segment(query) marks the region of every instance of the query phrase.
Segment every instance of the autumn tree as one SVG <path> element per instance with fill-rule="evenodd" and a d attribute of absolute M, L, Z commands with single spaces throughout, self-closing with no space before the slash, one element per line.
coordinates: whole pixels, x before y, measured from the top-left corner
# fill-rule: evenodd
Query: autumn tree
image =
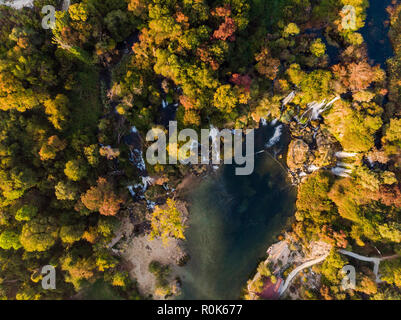
<path fill-rule="evenodd" d="M 65 182 L 61 181 L 55 185 L 55 194 L 58 200 L 75 200 L 77 197 L 78 191 L 78 187 L 71 182 L 69 181 Z"/>
<path fill-rule="evenodd" d="M 217 108 L 223 112 L 228 113 L 229 113 L 235 109 L 239 102 L 236 93 L 233 88 L 229 85 L 227 84 L 228 85 L 223 85 L 219 87 L 216 91 L 214 95 L 214 104 Z"/>
<path fill-rule="evenodd" d="M 58 94 L 53 100 L 49 99 L 44 102 L 45 112 L 48 116 L 49 121 L 51 122 L 56 129 L 61 130 L 65 125 L 67 118 L 69 114 L 68 109 L 68 104 L 69 102 L 68 97 L 62 94 Z"/>
<path fill-rule="evenodd" d="M 40 149 L 39 153 L 41 160 L 45 161 L 48 160 L 55 159 L 56 156 L 58 152 L 64 150 L 66 146 L 66 142 L 65 141 L 60 139 L 57 135 L 56 135 L 49 137 L 48 141 L 42 145 L 41 149 Z"/>
<path fill-rule="evenodd" d="M 30 205 L 24 205 L 16 212 L 15 219 L 18 221 L 29 221 L 37 215 L 38 209 L 37 207 Z"/>
<path fill-rule="evenodd" d="M 329 114 L 325 116 L 325 123 L 327 128 L 342 145 L 345 151 L 360 152 L 369 151 L 374 145 L 374 134 L 382 125 L 381 114 L 383 110 L 375 104 L 367 104 L 350 106 L 349 102 L 341 101 L 337 101 L 331 109 Z"/>
<path fill-rule="evenodd" d="M 66 163 L 64 171 L 65 175 L 71 180 L 74 181 L 78 181 L 85 177 L 87 175 L 88 169 L 86 165 L 82 160 L 78 159 L 76 160 L 71 160 Z"/>
<path fill-rule="evenodd" d="M 283 31 L 283 35 L 284 37 L 293 36 L 299 34 L 300 30 L 298 26 L 294 23 L 289 23 L 284 29 Z"/>
<path fill-rule="evenodd" d="M 352 62 L 348 64 L 344 65 L 339 64 L 332 67 L 333 72 L 336 77 L 341 81 L 346 88 L 352 91 L 364 90 L 368 88 L 372 82 L 382 81 L 385 76 L 383 71 L 379 65 L 372 67 L 365 61 L 359 62 Z"/>
<path fill-rule="evenodd" d="M 20 236 L 18 232 L 11 230 L 6 230 L 1 233 L 0 234 L 0 248 L 7 250 L 11 249 L 17 250 L 22 246 L 20 242 L 19 237 Z"/>
<path fill-rule="evenodd" d="M 0 170 L 0 188 L 5 198 L 12 200 L 20 198 L 27 190 L 31 188 L 37 184 L 37 176 L 33 170 L 27 167 L 22 167 L 16 166 L 7 171 Z"/>
<path fill-rule="evenodd" d="M 60 229 L 60 238 L 64 243 L 71 244 L 81 239 L 83 235 L 85 227 L 82 223 L 77 223 L 73 225 L 63 225 Z"/>
<path fill-rule="evenodd" d="M 45 251 L 54 245 L 57 239 L 58 235 L 58 228 L 55 219 L 51 217 L 37 217 L 25 223 L 23 227 L 20 239 L 21 243 L 25 250 L 29 252 L 36 251 Z"/>
<path fill-rule="evenodd" d="M 382 139 L 386 153 L 391 154 L 397 154 L 401 149 L 401 119 L 390 119 L 390 123 L 386 125 L 384 129 L 385 133 Z"/>
<path fill-rule="evenodd" d="M 272 57 L 269 49 L 265 47 L 263 47 L 261 52 L 260 53 L 256 55 L 255 60 L 257 61 L 256 68 L 259 73 L 263 75 L 267 78 L 271 80 L 274 80 L 279 70 L 280 64 L 280 60 L 276 59 Z"/>
<path fill-rule="evenodd" d="M 320 57 L 324 55 L 326 51 L 326 45 L 322 42 L 321 38 L 319 38 L 314 41 L 313 42 L 310 47 L 310 50 L 312 54 L 318 57 Z"/>

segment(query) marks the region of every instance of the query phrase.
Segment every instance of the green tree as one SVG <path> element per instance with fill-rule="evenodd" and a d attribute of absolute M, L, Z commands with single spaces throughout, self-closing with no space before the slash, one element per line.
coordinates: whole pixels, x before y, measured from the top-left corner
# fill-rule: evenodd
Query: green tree
<path fill-rule="evenodd" d="M 387 153 L 390 154 L 397 154 L 401 149 L 401 119 L 390 119 L 390 123 L 385 126 L 385 133 L 382 139 L 383 144 L 384 142 L 384 147 Z"/>
<path fill-rule="evenodd" d="M 24 205 L 18 210 L 15 216 L 15 219 L 18 221 L 29 221 L 37 215 L 38 209 L 37 207 L 30 205 Z"/>
<path fill-rule="evenodd" d="M 56 129 L 61 130 L 65 125 L 67 118 L 69 114 L 68 109 L 68 104 L 69 102 L 68 97 L 62 94 L 58 94 L 54 100 L 49 99 L 44 102 L 45 109 L 45 113 L 49 116 L 49 120 L 53 125 Z"/>
<path fill-rule="evenodd" d="M 34 171 L 31 168 L 15 166 L 9 170 L 0 170 L 0 188 L 3 192 L 3 196 L 10 200 L 14 200 L 20 198 L 25 192 L 27 190 L 33 187 L 37 184 L 37 177 Z"/>
<path fill-rule="evenodd" d="M 85 163 L 81 160 L 71 160 L 66 163 L 66 165 L 64 171 L 65 175 L 71 180 L 74 181 L 78 181 L 85 177 L 87 175 L 88 169 Z"/>
<path fill-rule="evenodd" d="M 37 217 L 25 223 L 23 227 L 20 239 L 21 243 L 25 250 L 29 252 L 36 251 L 42 252 L 47 250 L 54 245 L 58 237 L 58 228 L 55 219 L 51 217 Z"/>
<path fill-rule="evenodd" d="M 105 271 L 106 269 L 110 269 L 116 267 L 118 263 L 118 260 L 109 253 L 108 251 L 103 250 L 97 253 L 96 261 L 96 264 L 98 268 L 99 271 Z"/>
<path fill-rule="evenodd" d="M 11 230 L 4 230 L 0 235 L 0 248 L 5 249 L 3 250 L 8 250 L 12 248 L 17 251 L 21 246 L 21 244 L 19 238 L 20 234 L 15 231 Z"/>
<path fill-rule="evenodd" d="M 71 201 L 76 199 L 78 195 L 78 187 L 72 183 L 68 181 L 66 182 L 61 181 L 56 184 L 55 189 L 55 194 L 58 200 L 71 200 Z"/>
<path fill-rule="evenodd" d="M 86 227 L 82 224 L 77 223 L 79 224 L 69 225 L 65 225 L 60 228 L 60 237 L 63 242 L 69 244 L 71 244 L 78 241 L 82 238 L 85 228 Z"/>
<path fill-rule="evenodd" d="M 396 285 L 397 287 L 401 287 L 401 259 L 393 259 L 391 260 L 386 260 L 380 263 L 380 272 L 382 276 L 381 277 L 382 280 L 387 282 L 387 283 Z"/>
<path fill-rule="evenodd" d="M 374 135 L 379 128 L 381 127 L 382 123 L 381 117 L 382 109 L 376 105 L 372 104 L 366 108 L 355 109 L 348 103 L 342 100 L 336 102 L 330 112 L 325 118 L 325 123 L 328 129 L 337 139 L 343 146 L 344 150 L 352 152 L 362 152 L 369 151 L 374 145 Z"/>

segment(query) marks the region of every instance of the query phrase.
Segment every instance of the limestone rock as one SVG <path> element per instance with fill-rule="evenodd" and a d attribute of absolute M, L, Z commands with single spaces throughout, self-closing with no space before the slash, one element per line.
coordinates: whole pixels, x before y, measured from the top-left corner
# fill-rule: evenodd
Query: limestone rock
<path fill-rule="evenodd" d="M 290 142 L 287 158 L 287 164 L 290 169 L 290 170 L 294 171 L 296 169 L 302 168 L 304 164 L 308 159 L 309 147 L 307 143 L 300 139 L 297 139 Z"/>

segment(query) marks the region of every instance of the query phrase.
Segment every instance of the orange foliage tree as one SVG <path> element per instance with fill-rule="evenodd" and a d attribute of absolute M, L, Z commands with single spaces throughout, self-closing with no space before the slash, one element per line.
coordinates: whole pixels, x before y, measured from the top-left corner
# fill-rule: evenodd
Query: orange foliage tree
<path fill-rule="evenodd" d="M 379 66 L 371 67 L 366 61 L 362 61 L 357 63 L 353 62 L 346 65 L 334 65 L 332 68 L 333 72 L 337 78 L 339 78 L 345 87 L 353 91 L 363 90 L 368 88 L 372 82 L 378 81 L 382 80 L 384 76 L 382 71 Z"/>
<path fill-rule="evenodd" d="M 261 74 L 267 77 L 268 79 L 273 80 L 275 79 L 280 67 L 280 60 L 276 59 L 272 57 L 268 48 L 263 48 L 261 52 L 257 54 L 255 58 L 257 62 L 256 67 L 257 71 Z"/>
<path fill-rule="evenodd" d="M 225 21 L 220 25 L 218 29 L 214 31 L 213 36 L 214 39 L 217 39 L 225 41 L 228 39 L 231 41 L 235 41 L 235 36 L 234 34 L 237 28 L 235 23 L 233 19 L 229 17 L 225 17 Z"/>
<path fill-rule="evenodd" d="M 117 214 L 123 201 L 123 199 L 115 194 L 113 190 L 113 184 L 109 182 L 106 178 L 100 177 L 99 178 L 96 186 L 92 186 L 86 193 L 81 196 L 81 201 L 89 210 L 93 211 L 97 211 L 101 214 L 107 216 L 113 216 Z"/>

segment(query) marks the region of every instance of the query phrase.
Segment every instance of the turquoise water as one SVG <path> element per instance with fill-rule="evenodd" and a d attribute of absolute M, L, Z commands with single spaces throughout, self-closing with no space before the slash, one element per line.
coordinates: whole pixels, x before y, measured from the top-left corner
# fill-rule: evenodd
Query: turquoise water
<path fill-rule="evenodd" d="M 281 231 L 289 217 L 293 214 L 295 195 L 294 188 L 287 183 L 285 170 L 267 153 L 255 155 L 255 172 L 249 176 L 235 176 L 234 166 L 228 165 L 221 167 L 215 177 L 209 176 L 190 194 L 190 212 L 189 229 L 187 233 L 187 246 L 191 258 L 188 264 L 182 268 L 181 276 L 183 293 L 181 298 L 188 299 L 236 299 L 240 297 L 242 289 L 254 271 L 260 259 L 264 258 L 269 244 L 275 241 L 277 234 Z M 266 128 L 257 134 L 256 151 L 260 150 L 264 144 L 272 134 L 272 128 Z M 281 147 L 287 143 L 285 136 Z"/>

